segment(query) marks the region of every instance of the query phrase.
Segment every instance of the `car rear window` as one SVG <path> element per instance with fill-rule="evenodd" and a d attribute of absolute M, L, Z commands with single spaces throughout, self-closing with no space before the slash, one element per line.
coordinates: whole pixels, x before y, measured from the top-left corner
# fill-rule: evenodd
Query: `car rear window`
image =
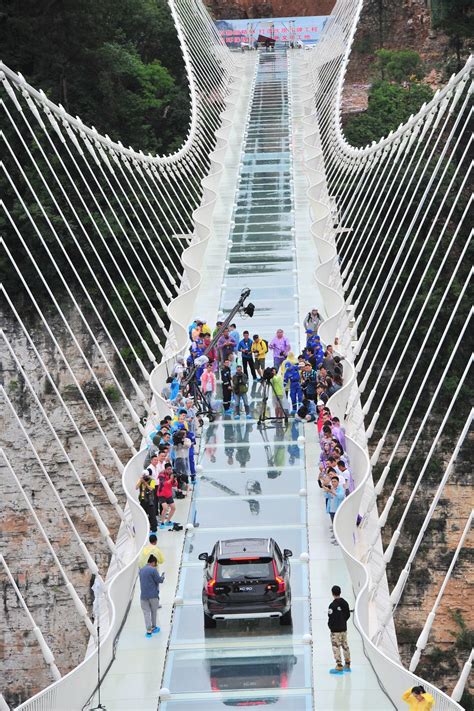
<path fill-rule="evenodd" d="M 274 572 L 271 558 L 258 558 L 236 559 L 224 559 L 219 561 L 217 574 L 218 580 L 232 580 L 246 578 L 274 579 Z"/>

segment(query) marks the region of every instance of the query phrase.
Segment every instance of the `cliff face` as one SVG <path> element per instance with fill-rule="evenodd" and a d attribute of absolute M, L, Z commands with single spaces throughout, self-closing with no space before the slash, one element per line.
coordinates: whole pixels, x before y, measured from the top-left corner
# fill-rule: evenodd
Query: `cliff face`
<path fill-rule="evenodd" d="M 35 621 L 42 631 L 56 658 L 57 666 L 63 675 L 84 659 L 89 633 L 77 614 L 58 568 L 4 460 L 0 457 L 0 473 L 3 493 L 0 520 L 2 535 L 2 552 Z M 110 561 L 110 550 L 101 536 L 87 500 L 15 364 L 2 342 L 0 369 L 1 381 L 71 517 L 73 523 L 99 568 L 104 577 Z M 34 454 L 7 404 L 3 400 L 0 415 L 0 443 L 38 516 L 64 569 L 90 614 L 92 602 L 91 584 L 93 579 L 73 532 Z M 52 680 L 28 621 L 1 566 L 2 604 L 0 643 L 4 684 L 2 690 L 9 704 L 15 705 L 50 684 Z M 92 500 L 115 541 L 120 521 L 101 484 L 94 466 L 18 325 L 3 315 L 2 321 L 10 343 L 27 373 Z M 124 505 L 119 472 L 111 460 L 103 439 L 51 341 L 37 323 L 31 330 L 34 342 L 88 445 L 100 470 L 119 499 L 120 506 Z M 89 373 L 76 348 L 63 334 L 61 344 L 79 382 L 87 391 L 95 414 L 111 444 L 125 463 L 130 453 L 108 411 L 97 396 Z M 113 387 L 88 335 L 81 332 L 81 325 L 73 312 L 66 315 L 82 347 L 92 362 L 99 381 L 105 386 Z M 132 431 L 129 412 L 117 401 L 113 406 L 128 431 Z M 113 361 L 110 343 L 99 338 L 107 357 Z M 61 334 L 60 323 L 50 320 L 56 334 Z"/>
<path fill-rule="evenodd" d="M 416 641 L 435 602 L 472 508 L 472 490 L 474 483 L 472 472 L 472 440 L 466 440 L 454 469 L 447 483 L 411 568 L 410 575 L 395 614 L 395 619 L 399 649 L 403 664 L 407 667 L 416 648 Z M 417 668 L 418 675 L 451 693 L 471 649 L 474 624 L 474 611 L 469 601 L 474 593 L 472 570 L 474 555 L 474 532 L 470 531 L 439 605 L 427 645 Z M 434 472 L 425 477 L 407 515 L 393 558 L 387 569 L 390 589 L 394 587 L 412 549 L 419 530 L 448 462 L 448 457 L 440 457 Z M 415 481 L 419 474 L 419 467 L 415 464 L 408 468 L 383 532 L 384 549 L 388 545 L 408 501 Z M 383 509 L 391 486 L 386 484 L 384 497 L 379 503 L 379 512 Z M 382 468 L 386 463 L 386 457 L 377 465 Z M 472 690 L 468 682 L 466 689 Z M 445 450 L 450 451 L 448 442 Z"/>

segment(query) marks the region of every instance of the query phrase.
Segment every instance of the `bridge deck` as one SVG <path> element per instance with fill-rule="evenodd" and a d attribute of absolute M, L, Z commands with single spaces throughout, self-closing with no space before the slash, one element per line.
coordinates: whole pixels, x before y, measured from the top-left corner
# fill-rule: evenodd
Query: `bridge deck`
<path fill-rule="evenodd" d="M 362 648 L 360 637 L 351 624 L 349 636 L 353 657 L 353 672 L 337 678 L 327 674 L 333 663 L 326 620 L 331 585 L 340 584 L 348 600 L 353 603 L 347 571 L 329 525 L 314 473 L 319 456 L 312 425 L 304 449 L 297 441 L 304 429 L 301 423 L 268 422 L 264 428 L 256 427 L 261 405 L 261 385 L 253 382 L 249 390 L 252 420 L 224 418 L 204 428 L 200 458 L 204 471 L 195 490 L 189 518 L 196 527 L 193 535 L 186 537 L 177 593 L 185 603 L 175 608 L 171 632 L 165 623 L 157 652 L 158 639 L 145 640 L 137 593 L 118 645 L 117 658 L 103 686 L 103 702 L 113 709 L 156 709 L 160 685 L 169 689 L 172 697 L 159 705 L 165 711 L 205 710 L 244 705 L 249 708 L 266 704 L 282 710 L 326 709 L 393 709 L 382 691 Z M 253 320 L 236 322 L 240 333 L 244 327 L 270 340 L 277 327 L 282 327 L 297 353 L 301 341 L 299 297 L 304 310 L 311 307 L 316 293 L 308 277 L 298 283 L 296 272 L 299 232 L 307 231 L 307 221 L 299 218 L 295 234 L 295 190 L 290 180 L 292 173 L 290 153 L 298 143 L 291 140 L 288 107 L 288 72 L 286 52 L 261 53 L 235 202 L 232 230 L 219 306 L 224 313 L 233 306 L 243 286 L 251 287 L 256 310 Z M 201 599 L 202 567 L 197 554 L 210 550 L 217 539 L 235 537 L 273 536 L 282 547 L 292 549 L 293 628 L 280 627 L 277 621 L 244 621 L 219 623 L 217 629 L 204 631 Z M 216 314 L 206 309 L 206 304 L 216 305 L 216 281 L 206 277 L 206 272 L 198 299 L 199 316 L 213 320 Z M 160 535 L 167 555 L 166 568 L 179 567 L 178 540 L 167 533 Z M 160 681 L 166 635 L 170 633 L 162 685 Z M 164 607 L 170 607 L 172 594 L 164 585 Z M 304 199 L 304 186 L 297 184 L 299 210 Z M 219 255 L 219 247 L 210 253 L 207 271 Z M 303 252 L 309 256 L 308 234 L 302 234 Z M 310 551 L 310 566 L 299 560 L 299 554 Z M 305 277 L 309 274 L 307 263 L 300 265 Z M 300 495 L 300 489 L 308 490 L 308 498 Z M 304 638 L 313 635 L 313 646 Z"/>

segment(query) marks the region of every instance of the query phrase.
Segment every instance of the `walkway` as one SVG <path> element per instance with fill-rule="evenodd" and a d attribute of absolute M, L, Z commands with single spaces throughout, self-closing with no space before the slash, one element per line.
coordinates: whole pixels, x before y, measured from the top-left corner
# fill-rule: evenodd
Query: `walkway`
<path fill-rule="evenodd" d="M 233 420 L 228 416 L 204 428 L 200 460 L 203 469 L 194 494 L 189 520 L 194 523 L 194 532 L 186 536 L 177 596 L 184 604 L 175 606 L 163 679 L 160 685 L 158 657 L 153 657 L 153 640 L 147 641 L 158 674 L 142 673 L 143 647 L 137 637 L 143 634 L 140 612 L 135 604 L 121 639 L 119 658 L 106 680 L 106 700 L 110 708 L 155 709 L 158 691 L 161 685 L 170 691 L 170 699 L 160 701 L 160 711 L 211 711 L 236 705 L 250 708 L 268 704 L 281 711 L 393 709 L 382 692 L 363 651 L 359 636 L 351 624 L 349 637 L 354 657 L 353 674 L 334 678 L 327 671 L 333 665 L 326 620 L 331 584 L 340 583 L 349 602 L 353 603 L 350 586 L 340 550 L 332 541 L 323 499 L 316 485 L 316 462 L 320 459 L 313 426 L 306 428 L 308 444 L 303 448 L 298 438 L 303 432 L 303 424 L 269 420 L 263 428 L 256 426 L 261 408 L 261 384 L 252 383 L 250 393 L 252 420 Z M 252 320 L 236 320 L 240 334 L 245 326 L 251 334 L 258 333 L 270 341 L 277 327 L 283 327 L 296 352 L 300 339 L 298 296 L 309 301 L 314 294 L 310 279 L 306 285 L 297 284 L 288 95 L 288 66 L 286 52 L 260 53 L 233 218 L 220 305 L 221 312 L 229 312 L 245 286 L 252 290 L 250 299 L 257 307 Z M 209 551 L 218 539 L 239 537 L 274 537 L 281 547 L 292 549 L 293 628 L 281 627 L 275 619 L 218 623 L 217 629 L 203 631 L 202 590 L 202 563 L 198 561 L 199 552 Z M 205 312 L 205 283 L 199 296 L 199 316 L 215 317 Z M 170 589 L 163 604 L 166 609 L 172 602 Z M 298 556 L 310 552 L 310 566 Z M 171 557 L 166 565 L 178 565 L 178 559 Z"/>

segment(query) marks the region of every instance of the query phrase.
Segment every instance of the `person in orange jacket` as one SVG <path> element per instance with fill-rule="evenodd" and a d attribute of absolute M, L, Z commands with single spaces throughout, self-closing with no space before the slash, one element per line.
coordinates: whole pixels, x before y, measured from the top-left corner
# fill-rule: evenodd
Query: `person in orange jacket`
<path fill-rule="evenodd" d="M 410 710 L 416 711 L 431 711 L 434 706 L 434 700 L 433 696 L 425 691 L 423 686 L 416 686 L 407 690 L 402 696 L 402 700 L 408 704 Z"/>

